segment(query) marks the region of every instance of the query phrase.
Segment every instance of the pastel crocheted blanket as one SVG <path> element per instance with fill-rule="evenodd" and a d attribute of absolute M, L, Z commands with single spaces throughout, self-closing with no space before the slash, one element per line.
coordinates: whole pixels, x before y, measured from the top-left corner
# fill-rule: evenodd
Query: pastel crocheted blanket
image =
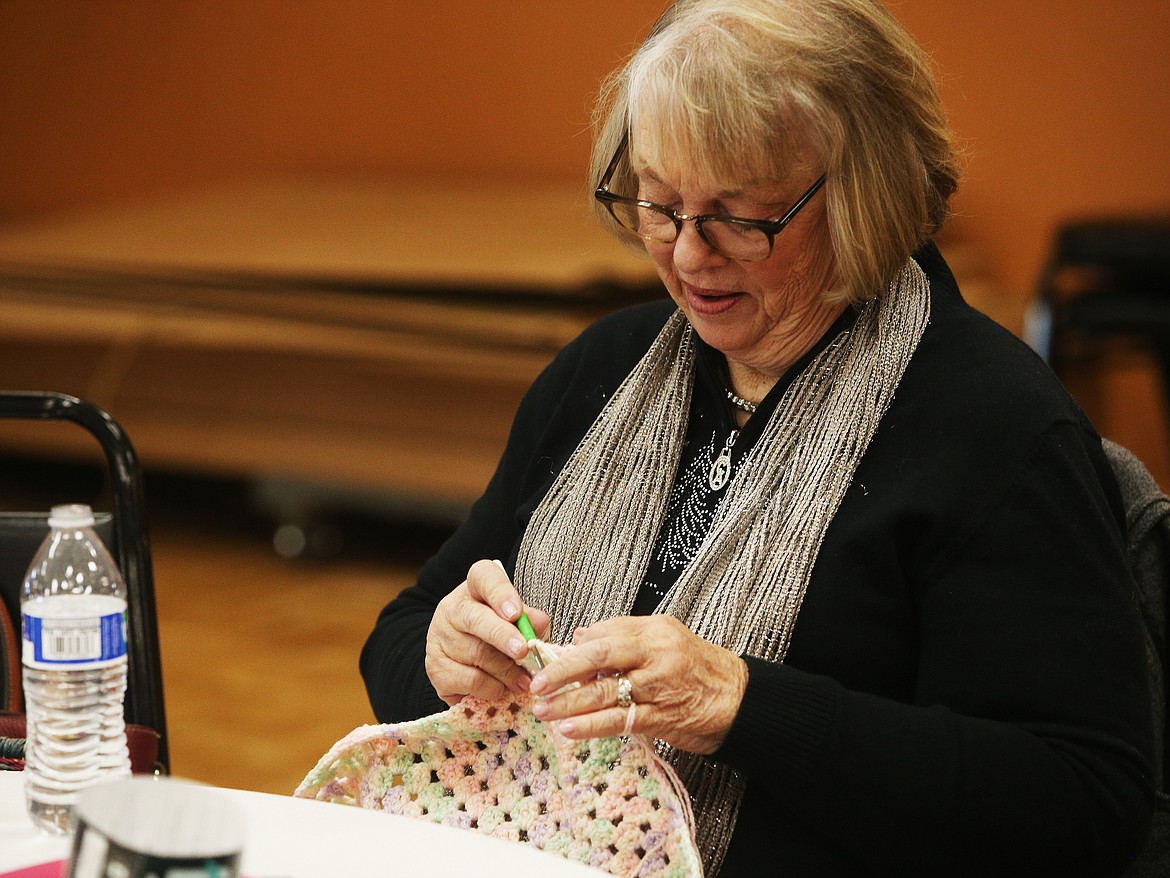
<path fill-rule="evenodd" d="M 696 852 L 689 798 L 671 767 L 655 754 L 652 742 L 640 735 L 572 741 L 533 716 L 531 695 L 519 695 L 490 702 L 469 696 L 445 711 L 407 723 L 360 726 L 329 749 L 293 795 L 406 815 L 530 845 L 598 868 L 613 875 L 646 878 L 679 878 L 702 875 L 701 859 Z"/>

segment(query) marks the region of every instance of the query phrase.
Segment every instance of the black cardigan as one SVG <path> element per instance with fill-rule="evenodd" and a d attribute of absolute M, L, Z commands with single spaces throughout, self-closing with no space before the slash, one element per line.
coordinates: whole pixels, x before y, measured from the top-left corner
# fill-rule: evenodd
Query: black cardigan
<path fill-rule="evenodd" d="M 749 683 L 736 722 L 715 758 L 747 772 L 749 787 L 722 874 L 834 874 L 1111 874 L 1138 850 L 1148 823 L 1152 796 L 1150 724 L 1142 639 L 1123 550 L 1120 500 L 1097 434 L 1042 361 L 1010 334 L 966 305 L 937 249 L 930 244 L 916 257 L 932 282 L 931 321 L 823 542 L 784 665 L 749 658 Z M 539 377 L 521 404 L 499 468 L 467 521 L 421 570 L 417 583 L 385 607 L 362 653 L 361 668 L 377 718 L 398 722 L 442 709 L 423 668 L 425 634 L 435 605 L 479 558 L 502 558 L 511 571 L 529 515 L 607 399 L 654 339 L 674 305 L 664 302 L 635 307 L 604 318 L 571 343 Z"/>

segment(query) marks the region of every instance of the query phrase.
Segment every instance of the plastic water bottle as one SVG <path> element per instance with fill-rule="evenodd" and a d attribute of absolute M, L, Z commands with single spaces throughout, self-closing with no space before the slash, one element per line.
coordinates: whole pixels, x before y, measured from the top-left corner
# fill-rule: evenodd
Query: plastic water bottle
<path fill-rule="evenodd" d="M 33 822 L 50 833 L 61 834 L 71 830 L 73 807 L 80 791 L 99 781 L 131 774 L 123 713 L 127 669 L 126 646 L 126 588 L 115 563 L 93 529 L 94 515 L 87 505 L 54 506 L 49 517 L 50 532 L 32 561 L 23 586 L 21 610 L 23 682 L 27 719 L 25 766 L 26 803 Z"/>

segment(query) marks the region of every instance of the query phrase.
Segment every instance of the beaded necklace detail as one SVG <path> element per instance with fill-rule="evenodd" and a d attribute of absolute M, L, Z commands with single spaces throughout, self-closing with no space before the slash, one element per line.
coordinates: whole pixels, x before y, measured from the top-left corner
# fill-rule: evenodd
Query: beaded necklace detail
<path fill-rule="evenodd" d="M 750 414 L 754 414 L 758 408 L 758 403 L 752 402 L 737 395 L 730 389 L 725 389 L 727 399 L 736 407 Z"/>

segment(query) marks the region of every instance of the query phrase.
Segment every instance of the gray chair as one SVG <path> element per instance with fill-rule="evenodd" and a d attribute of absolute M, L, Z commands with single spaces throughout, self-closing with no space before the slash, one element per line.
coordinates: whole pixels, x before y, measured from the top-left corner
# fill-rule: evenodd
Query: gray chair
<path fill-rule="evenodd" d="M 1170 875 L 1170 799 L 1168 779 L 1170 768 L 1167 728 L 1168 681 L 1167 676 L 1167 593 L 1170 589 L 1170 499 L 1160 488 L 1140 460 L 1125 448 L 1106 440 L 1104 449 L 1117 478 L 1126 509 L 1127 531 L 1127 549 L 1137 585 L 1145 624 L 1156 747 L 1155 755 L 1156 809 L 1146 847 L 1126 875 L 1130 878 L 1164 878 Z"/>
<path fill-rule="evenodd" d="M 125 581 L 128 595 L 128 678 L 125 707 L 126 722 L 158 735 L 154 769 L 166 773 L 169 759 L 152 566 L 144 512 L 142 476 L 134 449 L 122 429 L 105 411 L 75 397 L 54 393 L 0 391 L 0 419 L 65 420 L 79 425 L 91 433 L 103 449 L 108 466 L 112 511 L 95 513 L 99 533 L 117 563 Z M 20 617 L 20 593 L 25 572 L 48 529 L 48 511 L 0 513 L 0 594 L 3 606 L 0 623 L 0 710 L 18 713 L 21 705 L 19 657 L 15 626 Z M 18 726 L 17 718 L 9 716 L 5 725 Z"/>

